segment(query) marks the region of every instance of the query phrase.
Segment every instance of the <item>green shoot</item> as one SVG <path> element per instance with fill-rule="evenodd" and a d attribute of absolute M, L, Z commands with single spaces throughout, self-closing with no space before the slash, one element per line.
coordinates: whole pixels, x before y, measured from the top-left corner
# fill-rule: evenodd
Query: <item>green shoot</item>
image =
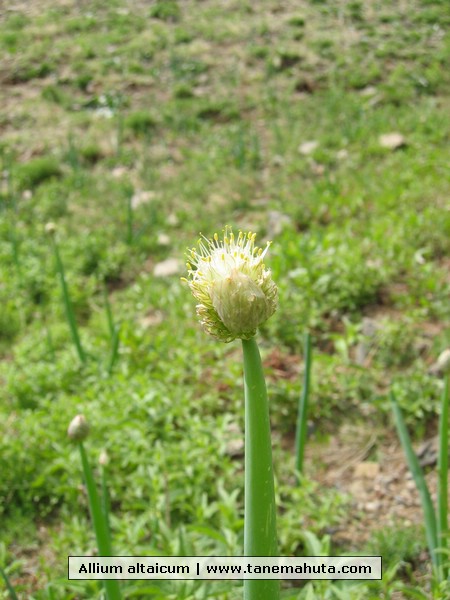
<path fill-rule="evenodd" d="M 395 421 L 400 441 L 406 457 L 407 463 L 415 482 L 417 489 L 419 493 L 425 520 L 425 530 L 428 547 L 434 568 L 439 572 L 441 561 L 439 556 L 436 551 L 438 546 L 436 516 L 431 497 L 425 478 L 417 457 L 414 451 L 402 413 L 395 396 L 392 391 L 390 397 L 393 409 Z"/>
<path fill-rule="evenodd" d="M 448 558 L 445 554 L 447 547 L 448 525 L 448 424 L 449 402 L 449 375 L 447 374 L 445 378 L 444 389 L 442 397 L 440 420 L 439 421 L 439 444 L 438 467 L 438 485 L 437 508 L 437 539 L 439 547 L 443 551 L 442 558 L 442 576 L 444 580 L 448 578 Z"/>
<path fill-rule="evenodd" d="M 79 334 L 75 316 L 66 280 L 64 266 L 60 254 L 57 242 L 55 236 L 55 231 L 50 228 L 48 223 L 47 230 L 50 235 L 53 250 L 57 269 L 59 275 L 65 309 L 66 315 L 70 330 L 72 339 L 74 345 L 79 359 L 81 363 L 86 363 L 86 355 L 82 346 Z"/>
<path fill-rule="evenodd" d="M 295 442 L 296 456 L 296 468 L 298 475 L 303 472 L 304 453 L 307 435 L 307 421 L 308 405 L 310 388 L 311 370 L 312 358 L 311 337 L 308 331 L 305 336 L 304 349 L 304 359 L 305 365 L 303 387 L 299 400 L 298 415 L 296 429 L 296 438 Z"/>
<path fill-rule="evenodd" d="M 113 556 L 107 517 L 102 506 L 102 502 L 98 493 L 93 474 L 82 441 L 78 443 L 80 453 L 84 476 L 86 484 L 91 515 L 95 532 L 99 554 L 101 556 Z M 122 596 L 120 590 L 117 580 L 108 580 L 104 579 L 104 584 L 108 600 L 121 600 Z"/>

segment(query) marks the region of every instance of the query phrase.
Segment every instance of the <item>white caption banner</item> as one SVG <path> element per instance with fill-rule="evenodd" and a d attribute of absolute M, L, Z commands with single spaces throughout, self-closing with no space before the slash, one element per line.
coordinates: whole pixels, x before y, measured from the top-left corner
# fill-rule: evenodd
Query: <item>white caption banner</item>
<path fill-rule="evenodd" d="M 165 556 L 151 557 L 145 556 L 133 557 L 129 556 L 105 557 L 68 556 L 68 578 L 81 580 L 94 579 L 137 579 L 164 580 L 168 579 L 187 580 L 289 579 L 324 579 L 335 580 L 339 579 L 380 580 L 382 576 L 382 556 L 311 557 L 224 557 L 220 556 L 202 557 L 171 557 Z"/>

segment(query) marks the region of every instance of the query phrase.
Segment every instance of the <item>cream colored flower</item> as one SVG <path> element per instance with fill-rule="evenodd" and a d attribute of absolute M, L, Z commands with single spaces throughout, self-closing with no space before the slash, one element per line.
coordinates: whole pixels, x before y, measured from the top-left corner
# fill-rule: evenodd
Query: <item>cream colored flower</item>
<path fill-rule="evenodd" d="M 237 338 L 250 339 L 255 335 L 257 328 L 275 312 L 277 305 L 277 288 L 271 277 L 271 272 L 265 266 L 263 261 L 269 247 L 269 241 L 264 250 L 255 246 L 256 234 L 240 232 L 236 240 L 231 228 L 227 227 L 224 232 L 224 237 L 221 241 L 216 233 L 212 239 L 203 238 L 198 241 L 198 249 L 194 248 L 189 252 L 187 265 L 189 278 L 187 281 L 194 296 L 197 300 L 197 314 L 206 332 L 225 342 L 230 342 Z"/>

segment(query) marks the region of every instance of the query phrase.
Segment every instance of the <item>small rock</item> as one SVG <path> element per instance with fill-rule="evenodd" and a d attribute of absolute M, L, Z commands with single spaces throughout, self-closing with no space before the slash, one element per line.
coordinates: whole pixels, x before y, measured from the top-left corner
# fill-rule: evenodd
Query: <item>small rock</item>
<path fill-rule="evenodd" d="M 284 227 L 289 225 L 293 222 L 289 216 L 278 211 L 273 210 L 268 212 L 267 235 L 268 239 L 272 239 L 278 235 L 282 232 Z"/>
<path fill-rule="evenodd" d="M 357 481 L 352 481 L 347 487 L 348 491 L 354 496 L 357 498 L 365 496 L 365 487 L 361 481 L 359 480 L 355 480 Z"/>
<path fill-rule="evenodd" d="M 366 511 L 371 512 L 376 512 L 380 507 L 380 502 L 376 501 L 369 501 L 371 502 L 367 502 L 364 507 Z"/>
<path fill-rule="evenodd" d="M 372 345 L 372 341 L 369 339 L 362 339 L 357 345 L 355 349 L 355 362 L 360 365 L 365 365 L 366 359 L 368 358 Z M 365 338 L 373 338 L 377 332 L 379 328 L 379 326 L 375 320 L 367 317 L 364 317 L 362 323 L 361 332 Z"/>
<path fill-rule="evenodd" d="M 96 117 L 102 117 L 107 119 L 111 119 L 114 115 L 114 111 L 110 108 L 105 106 L 106 107 L 101 107 L 97 109 L 93 112 Z"/>
<path fill-rule="evenodd" d="M 208 205 L 211 205 L 218 206 L 222 207 L 227 205 L 227 200 L 223 195 L 215 193 L 212 193 L 209 197 L 208 201 Z"/>
<path fill-rule="evenodd" d="M 272 159 L 272 164 L 275 166 L 279 167 L 283 165 L 285 162 L 285 158 L 280 155 L 274 155 Z"/>
<path fill-rule="evenodd" d="M 171 151 L 170 156 L 173 161 L 178 164 L 183 163 L 184 159 L 184 157 L 181 151 L 177 148 L 173 148 Z"/>
<path fill-rule="evenodd" d="M 381 147 L 391 150 L 395 150 L 406 146 L 405 140 L 403 135 L 397 132 L 391 132 L 393 133 L 384 134 L 379 137 L 379 143 Z"/>
<path fill-rule="evenodd" d="M 176 226 L 179 224 L 179 220 L 175 213 L 170 213 L 167 219 L 168 224 L 175 227 Z"/>
<path fill-rule="evenodd" d="M 265 197 L 260 197 L 262 198 L 257 198 L 253 199 L 251 203 L 252 203 L 253 206 L 266 207 L 269 203 L 269 198 Z"/>
<path fill-rule="evenodd" d="M 164 145 L 160 144 L 156 144 L 152 146 L 151 146 L 149 150 L 150 153 L 152 158 L 156 161 L 161 161 L 166 160 L 170 158 L 170 154 L 169 149 Z"/>
<path fill-rule="evenodd" d="M 165 181 L 169 181 L 173 179 L 175 177 L 177 173 L 177 169 L 174 164 L 169 163 L 162 165 L 160 168 L 160 175 Z"/>
<path fill-rule="evenodd" d="M 338 151 L 336 155 L 338 160 L 345 160 L 349 155 L 348 151 L 346 149 L 342 149 Z"/>
<path fill-rule="evenodd" d="M 369 97 L 373 96 L 377 93 L 377 89 L 373 86 L 367 86 L 361 90 L 360 95 L 364 97 Z"/>
<path fill-rule="evenodd" d="M 182 265 L 180 260 L 175 258 L 169 258 L 155 265 L 153 273 L 155 277 L 165 277 L 177 275 L 181 272 Z"/>
<path fill-rule="evenodd" d="M 311 170 L 313 173 L 313 174 L 321 176 L 322 175 L 325 173 L 325 166 L 321 164 L 317 163 L 314 162 L 311 166 Z"/>
<path fill-rule="evenodd" d="M 356 364 L 362 366 L 364 365 L 369 353 L 370 346 L 363 342 L 359 342 L 361 343 L 358 343 L 355 349 L 354 355 L 354 359 Z"/>
<path fill-rule="evenodd" d="M 298 148 L 299 153 L 303 155 L 308 155 L 312 153 L 317 148 L 319 144 L 318 141 L 317 141 L 311 140 L 313 141 L 307 141 L 302 143 Z"/>
<path fill-rule="evenodd" d="M 115 167 L 112 171 L 112 176 L 117 179 L 118 179 L 124 176 L 127 172 L 127 168 L 123 166 L 117 166 L 119 167 Z"/>
<path fill-rule="evenodd" d="M 141 192 L 136 192 L 133 196 L 131 200 L 131 205 L 133 209 L 135 209 L 142 205 L 150 202 L 156 195 L 154 191 L 139 191 Z"/>
<path fill-rule="evenodd" d="M 157 240 L 159 245 L 165 246 L 169 246 L 171 242 L 171 240 L 169 236 L 167 234 L 163 233 L 159 233 Z"/>
<path fill-rule="evenodd" d="M 371 479 L 375 478 L 378 474 L 380 470 L 379 464 L 375 462 L 368 461 L 364 461 L 356 465 L 354 469 L 354 474 L 355 478 L 366 478 Z"/>
<path fill-rule="evenodd" d="M 162 311 L 155 310 L 150 312 L 142 318 L 140 322 L 143 328 L 147 328 L 151 327 L 156 326 L 162 323 L 164 319 L 164 315 Z"/>
<path fill-rule="evenodd" d="M 226 454 L 233 458 L 237 458 L 244 455 L 244 440 L 240 438 L 229 440 L 226 446 Z"/>

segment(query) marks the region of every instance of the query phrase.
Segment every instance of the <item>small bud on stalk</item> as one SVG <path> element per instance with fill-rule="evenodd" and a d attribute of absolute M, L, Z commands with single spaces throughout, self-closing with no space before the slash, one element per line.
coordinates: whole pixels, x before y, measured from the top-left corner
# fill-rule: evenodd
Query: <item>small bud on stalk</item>
<path fill-rule="evenodd" d="M 73 441 L 77 442 L 81 442 L 85 440 L 89 433 L 90 427 L 84 415 L 80 414 L 75 417 L 70 423 L 67 432 L 69 438 Z"/>
<path fill-rule="evenodd" d="M 437 362 L 438 369 L 442 374 L 449 373 L 450 373 L 450 348 L 446 348 L 439 356 Z"/>

